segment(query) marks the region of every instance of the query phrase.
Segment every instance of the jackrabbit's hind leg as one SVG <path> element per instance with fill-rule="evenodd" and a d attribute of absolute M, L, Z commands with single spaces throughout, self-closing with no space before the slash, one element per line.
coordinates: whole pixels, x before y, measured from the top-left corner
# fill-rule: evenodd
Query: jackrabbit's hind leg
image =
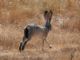
<path fill-rule="evenodd" d="M 20 42 L 19 49 L 20 52 L 22 49 L 22 42 Z"/>
<path fill-rule="evenodd" d="M 23 36 L 23 40 L 20 42 L 19 51 L 25 50 L 24 49 L 25 45 L 27 41 L 25 36 L 24 38 Z"/>

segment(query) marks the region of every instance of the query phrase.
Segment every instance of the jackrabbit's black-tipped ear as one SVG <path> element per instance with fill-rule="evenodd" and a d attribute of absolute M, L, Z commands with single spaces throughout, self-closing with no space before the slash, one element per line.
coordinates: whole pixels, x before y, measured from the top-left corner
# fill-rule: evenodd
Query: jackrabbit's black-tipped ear
<path fill-rule="evenodd" d="M 45 20 L 48 20 L 49 11 L 47 10 L 44 11 L 44 16 Z"/>
<path fill-rule="evenodd" d="M 53 14 L 52 10 L 50 10 L 51 16 Z"/>
<path fill-rule="evenodd" d="M 51 9 L 49 12 L 50 19 L 51 18 L 52 18 L 53 13 Z"/>
<path fill-rule="evenodd" d="M 44 18 L 48 13 L 48 11 L 46 9 L 44 12 Z"/>
<path fill-rule="evenodd" d="M 50 20 L 51 21 L 52 16 L 53 12 L 50 10 L 45 10 L 44 12 L 44 16 L 45 20 L 49 21 Z"/>

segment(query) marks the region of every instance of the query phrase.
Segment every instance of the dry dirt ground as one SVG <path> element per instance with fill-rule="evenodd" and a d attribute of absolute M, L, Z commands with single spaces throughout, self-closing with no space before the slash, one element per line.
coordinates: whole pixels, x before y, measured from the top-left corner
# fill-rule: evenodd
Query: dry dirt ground
<path fill-rule="evenodd" d="M 35 1 L 29 0 L 0 0 L 0 60 L 80 60 L 80 0 L 33 0 Z M 45 42 L 44 51 L 42 51 L 42 41 L 39 37 L 35 36 L 33 36 L 31 40 L 26 46 L 25 50 L 21 52 L 20 52 L 18 48 L 19 48 L 19 44 L 21 40 L 22 40 L 24 27 L 29 23 L 35 22 L 35 23 L 40 25 L 44 24 L 45 21 L 43 15 L 44 10 L 49 10 L 50 8 L 53 12 L 53 17 L 51 22 L 52 26 L 52 30 L 50 31 L 48 35 L 47 40 L 50 44 L 52 47 L 53 48 L 49 48 L 47 44 Z"/>

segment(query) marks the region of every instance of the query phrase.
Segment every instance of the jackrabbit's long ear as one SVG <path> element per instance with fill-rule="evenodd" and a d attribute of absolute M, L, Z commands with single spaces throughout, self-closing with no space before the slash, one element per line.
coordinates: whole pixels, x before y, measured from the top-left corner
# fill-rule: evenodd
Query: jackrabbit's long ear
<path fill-rule="evenodd" d="M 50 9 L 49 14 L 49 20 L 51 20 L 53 13 Z"/>
<path fill-rule="evenodd" d="M 48 10 L 44 11 L 44 18 L 46 18 L 48 14 L 48 11 L 46 11 Z"/>
<path fill-rule="evenodd" d="M 52 16 L 52 14 L 53 14 L 51 10 L 49 11 L 45 10 L 47 11 L 44 11 L 44 16 L 45 20 L 51 20 Z"/>
<path fill-rule="evenodd" d="M 53 14 L 53 13 L 50 9 L 51 18 Z"/>
<path fill-rule="evenodd" d="M 50 13 L 53 14 L 52 10 L 50 10 Z"/>

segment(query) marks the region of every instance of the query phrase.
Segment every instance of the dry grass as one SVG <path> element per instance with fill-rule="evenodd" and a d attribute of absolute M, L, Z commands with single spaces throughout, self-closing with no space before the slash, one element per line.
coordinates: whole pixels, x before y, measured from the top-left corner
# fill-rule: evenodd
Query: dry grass
<path fill-rule="evenodd" d="M 35 1 L 29 0 L 30 1 L 26 0 L 0 0 L 0 60 L 80 60 L 80 40 L 79 42 L 80 38 L 80 7 L 79 9 L 80 5 L 80 1 L 78 0 L 52 0 L 54 1 L 50 0 L 33 0 Z M 51 44 L 52 48 L 48 48 L 47 44 L 45 42 L 44 50 L 46 51 L 43 51 L 41 50 L 42 46 L 42 42 L 39 38 L 35 37 L 32 38 L 32 39 L 27 45 L 24 51 L 20 53 L 18 50 L 19 44 L 19 43 L 22 39 L 23 35 L 23 30 L 26 25 L 31 22 L 34 22 L 41 25 L 42 23 L 43 25 L 44 21 L 43 14 L 44 10 L 49 10 L 47 9 L 51 9 L 53 12 L 52 26 L 52 30 L 49 34 L 47 38 L 48 42 Z M 59 20 L 64 22 L 63 23 L 62 25 L 60 25 L 61 23 L 57 21 Z"/>

